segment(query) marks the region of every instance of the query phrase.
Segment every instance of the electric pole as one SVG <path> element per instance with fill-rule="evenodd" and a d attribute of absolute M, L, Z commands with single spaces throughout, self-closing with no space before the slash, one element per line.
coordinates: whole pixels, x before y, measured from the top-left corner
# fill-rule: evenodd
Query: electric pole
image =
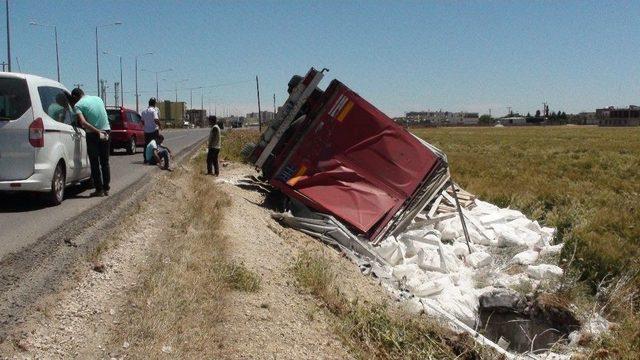
<path fill-rule="evenodd" d="M 258 116 L 259 130 L 261 133 L 261 122 L 262 124 L 261 117 L 261 108 L 260 101 L 259 84 L 259 80 L 257 74 L 256 77 L 256 86 L 257 92 L 258 110 Z"/>
<path fill-rule="evenodd" d="M 5 0 L 6 6 L 6 22 L 7 42 L 7 46 L 8 72 L 12 72 L 11 65 L 11 56 L 10 35 L 10 31 L 9 10 L 9 0 Z"/>

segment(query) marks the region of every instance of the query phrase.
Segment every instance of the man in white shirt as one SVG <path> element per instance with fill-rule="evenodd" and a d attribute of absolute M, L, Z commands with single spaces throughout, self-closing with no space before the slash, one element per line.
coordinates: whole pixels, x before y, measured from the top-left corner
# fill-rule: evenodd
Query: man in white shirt
<path fill-rule="evenodd" d="M 148 108 L 142 111 L 141 115 L 144 126 L 145 149 L 151 140 L 154 140 L 158 138 L 161 127 L 159 120 L 159 111 L 156 107 L 156 99 L 152 97 L 149 101 L 149 104 Z M 143 154 L 144 158 L 144 163 L 147 163 L 149 160 L 146 155 L 146 150 Z"/>

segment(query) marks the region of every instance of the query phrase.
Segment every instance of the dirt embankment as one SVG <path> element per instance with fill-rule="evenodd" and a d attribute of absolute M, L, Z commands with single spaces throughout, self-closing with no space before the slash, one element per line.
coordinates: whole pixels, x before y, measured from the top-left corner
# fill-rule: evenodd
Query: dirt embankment
<path fill-rule="evenodd" d="M 269 217 L 268 210 L 260 206 L 263 200 L 260 194 L 238 188 L 223 181 L 243 176 L 251 171 L 249 167 L 233 164 L 223 169 L 221 179 L 203 176 L 190 163 L 163 176 L 132 216 L 122 220 L 102 246 L 81 264 L 77 277 L 69 280 L 73 285 L 68 290 L 39 301 L 36 314 L 15 330 L 9 340 L 0 345 L 0 353 L 6 358 L 338 358 L 351 358 L 351 353 L 335 332 L 335 322 L 315 298 L 299 289 L 290 268 L 303 250 L 322 253 L 335 265 L 338 281 L 350 297 L 383 300 L 383 292 L 371 278 L 363 277 L 355 266 L 337 252 L 298 232 L 283 228 Z"/>

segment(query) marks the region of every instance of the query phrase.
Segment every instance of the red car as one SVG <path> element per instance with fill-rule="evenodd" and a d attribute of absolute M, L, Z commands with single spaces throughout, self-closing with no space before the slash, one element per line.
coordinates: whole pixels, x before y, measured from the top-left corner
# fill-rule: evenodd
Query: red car
<path fill-rule="evenodd" d="M 111 129 L 111 150 L 120 149 L 125 149 L 128 154 L 135 154 L 137 147 L 144 147 L 144 131 L 141 116 L 133 110 L 127 109 L 123 107 L 116 107 L 114 108 L 108 108 L 107 112 Z"/>

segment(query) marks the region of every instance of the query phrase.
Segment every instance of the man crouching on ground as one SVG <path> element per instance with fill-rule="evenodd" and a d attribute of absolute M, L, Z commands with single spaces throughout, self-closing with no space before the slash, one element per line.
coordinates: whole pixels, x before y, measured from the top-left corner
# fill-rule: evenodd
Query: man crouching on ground
<path fill-rule="evenodd" d="M 162 146 L 163 141 L 165 136 L 159 134 L 157 138 L 150 141 L 145 150 L 145 156 L 151 165 L 156 165 L 166 170 L 170 171 L 169 164 L 171 152 L 167 147 Z M 162 161 L 162 160 L 164 160 L 164 165 Z"/>
<path fill-rule="evenodd" d="M 86 131 L 86 142 L 91 171 L 91 176 L 96 190 L 89 196 L 104 196 L 109 194 L 110 186 L 110 167 L 109 163 L 110 145 L 109 139 L 110 127 L 107 114 L 103 100 L 99 97 L 86 95 L 80 88 L 74 88 L 71 94 L 71 98 L 74 105 L 74 111 L 77 116 L 78 122 Z"/>

